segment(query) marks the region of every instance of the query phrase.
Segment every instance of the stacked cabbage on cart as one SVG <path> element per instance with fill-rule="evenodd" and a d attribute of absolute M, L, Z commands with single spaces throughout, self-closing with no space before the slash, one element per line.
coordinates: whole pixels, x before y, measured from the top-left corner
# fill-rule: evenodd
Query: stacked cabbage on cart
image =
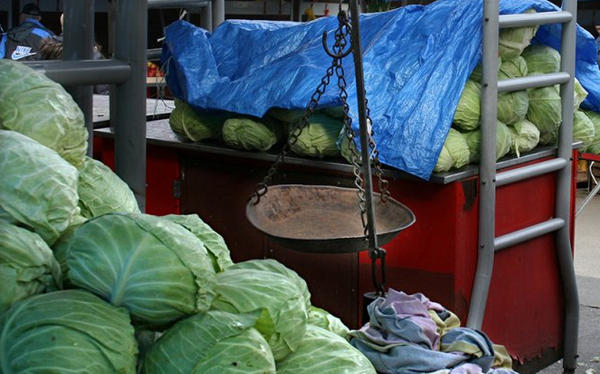
<path fill-rule="evenodd" d="M 108 167 L 86 156 L 87 136 L 81 111 L 62 87 L 18 62 L 0 59 L 0 158 L 0 373 L 169 373 L 341 373 L 374 374 L 375 370 L 367 358 L 347 341 L 348 330 L 339 319 L 312 305 L 306 282 L 294 272 L 274 260 L 253 260 L 234 264 L 223 239 L 196 215 L 158 217 L 140 213 L 133 192 Z"/>
<path fill-rule="evenodd" d="M 559 128 L 562 122 L 562 111 L 559 85 L 498 94 L 496 153 L 497 160 L 510 153 L 518 157 L 523 153 L 529 152 L 539 145 L 553 145 L 557 143 Z M 434 171 L 440 172 L 461 167 L 469 163 L 477 162 L 479 158 L 481 133 L 481 113 L 480 109 L 482 69 L 479 65 L 472 74 L 465 86 L 455 113 L 453 124 Z M 550 47 L 542 45 L 529 45 L 537 31 L 537 27 L 523 27 L 500 31 L 498 81 L 529 76 L 559 72 L 561 57 L 558 51 Z M 579 110 L 588 93 L 575 78 L 574 103 L 575 114 L 573 128 L 573 140 L 583 142 L 583 151 L 596 153 L 600 150 L 600 134 L 596 129 L 600 130 L 597 124 L 600 116 L 593 112 Z"/>
<path fill-rule="evenodd" d="M 170 119 L 172 129 L 192 141 L 217 141 L 233 148 L 251 151 L 267 151 L 287 140 L 293 125 L 302 119 L 304 111 L 273 108 L 262 118 L 244 116 L 236 113 L 221 112 L 217 113 L 198 110 L 182 101 L 178 101 Z M 538 146 L 548 146 L 556 144 L 562 115 L 559 85 L 498 94 L 497 137 L 497 160 L 509 154 L 517 157 L 532 150 Z M 453 123 L 440 154 L 434 172 L 442 172 L 479 162 L 481 113 L 480 109 L 482 68 L 478 66 L 465 84 L 454 118 Z M 542 74 L 555 73 L 560 70 L 560 53 L 553 48 L 543 45 L 529 45 L 538 31 L 537 26 L 501 30 L 499 42 L 499 61 L 498 80 L 504 80 Z M 343 133 L 343 113 L 340 107 L 322 109 L 309 119 L 307 127 L 300 132 L 298 139 L 290 149 L 298 156 L 317 158 L 341 156 L 351 162 L 351 148 L 355 147 Z M 600 116 L 593 112 L 580 110 L 579 106 L 586 98 L 587 92 L 579 82 L 575 80 L 574 104 L 575 113 L 573 134 L 574 140 L 583 142 L 583 151 L 600 154 L 600 132 L 596 130 Z"/>

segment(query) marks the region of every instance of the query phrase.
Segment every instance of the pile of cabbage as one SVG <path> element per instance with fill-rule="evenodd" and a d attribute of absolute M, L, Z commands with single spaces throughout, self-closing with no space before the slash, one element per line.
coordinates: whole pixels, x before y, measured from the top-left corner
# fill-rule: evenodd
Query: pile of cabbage
<path fill-rule="evenodd" d="M 60 87 L 34 71 L 10 60 L 0 60 L 0 81 L 21 83 L 0 85 L 0 97 L 7 98 L 24 94 L 43 102 L 44 112 L 38 112 L 27 100 L 23 107 L 7 107 L 0 104 L 0 317 L 0 373 L 84 373 L 88 374 L 181 373 L 225 374 L 230 373 L 353 373 L 376 374 L 369 360 L 347 342 L 348 329 L 338 318 L 312 305 L 306 282 L 293 271 L 273 260 L 253 260 L 234 264 L 224 239 L 196 215 L 171 215 L 160 217 L 141 213 L 131 190 L 107 166 L 86 156 L 87 138 L 81 113 L 71 97 Z"/>
<path fill-rule="evenodd" d="M 553 145 L 557 143 L 559 129 L 562 122 L 562 115 L 559 85 L 555 86 L 498 94 L 496 154 L 498 160 L 508 154 L 517 156 L 530 151 L 539 145 Z M 479 162 L 479 153 L 481 110 L 480 106 L 482 70 L 480 64 L 474 71 L 465 85 L 453 121 L 453 126 L 448 135 L 434 171 L 442 172 L 461 167 L 468 163 Z M 560 72 L 560 53 L 549 46 L 530 44 L 537 31 L 537 26 L 501 30 L 499 42 L 498 80 L 503 80 L 543 74 Z M 575 78 L 574 101 L 575 115 L 573 129 L 573 140 L 583 142 L 584 151 L 595 153 L 600 152 L 600 136 L 596 130 L 595 121 L 599 116 L 595 113 L 578 110 L 588 93 Z M 469 147 L 464 147 L 465 141 Z"/>
<path fill-rule="evenodd" d="M 304 111 L 274 108 L 262 118 L 245 117 L 232 113 L 199 111 L 183 101 L 176 99 L 175 108 L 170 116 L 169 122 L 172 130 L 186 139 L 194 142 L 209 141 L 216 141 L 224 143 L 228 147 L 246 151 L 256 151 L 265 152 L 270 150 L 276 145 L 285 142 L 293 131 L 294 126 L 304 115 Z M 343 125 L 342 121 L 343 113 L 340 108 L 327 108 L 318 111 L 311 117 L 305 127 L 294 136 L 297 140 L 289 147 L 293 153 L 299 156 L 314 158 L 339 157 L 340 153 L 337 144 Z"/>

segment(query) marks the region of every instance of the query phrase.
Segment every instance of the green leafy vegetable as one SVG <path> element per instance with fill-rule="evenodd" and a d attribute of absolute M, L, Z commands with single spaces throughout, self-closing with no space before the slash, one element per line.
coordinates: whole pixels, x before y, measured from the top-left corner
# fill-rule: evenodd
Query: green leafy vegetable
<path fill-rule="evenodd" d="M 232 267 L 217 275 L 216 297 L 211 308 L 215 310 L 220 310 L 232 313 L 246 313 L 260 311 L 261 315 L 257 321 L 255 327 L 265 338 L 271 348 L 275 359 L 280 360 L 292 352 L 296 350 L 306 330 L 307 320 L 307 309 L 303 291 L 298 288 L 297 282 L 287 276 L 277 272 L 261 270 L 250 268 L 236 268 Z"/>
<path fill-rule="evenodd" d="M 15 302 L 45 291 L 61 288 L 61 277 L 60 268 L 51 250 L 43 240 L 36 234 L 22 228 L 0 221 L 0 313 L 7 309 Z"/>
<path fill-rule="evenodd" d="M 556 50 L 550 47 L 543 45 L 531 45 L 525 49 L 522 56 L 526 61 L 529 75 L 539 75 L 559 72 L 561 59 L 560 53 Z"/>
<path fill-rule="evenodd" d="M 285 276 L 289 281 L 295 284 L 301 295 L 307 310 L 311 307 L 311 296 L 306 283 L 305 280 L 294 271 L 288 268 L 279 262 L 272 259 L 256 259 L 237 263 L 230 268 L 233 269 L 248 269 L 271 272 Z"/>
<path fill-rule="evenodd" d="M 537 146 L 539 142 L 540 133 L 536 126 L 527 120 L 522 120 L 508 127 L 512 134 L 511 153 L 520 157 L 521 153 L 529 152 Z"/>
<path fill-rule="evenodd" d="M 529 108 L 527 114 L 527 119 L 535 125 L 540 131 L 540 144 L 544 145 L 553 144 L 556 142 L 557 131 L 562 121 L 562 113 L 561 100 L 557 86 L 552 86 L 548 87 L 538 88 L 528 90 L 529 100 Z"/>
<path fill-rule="evenodd" d="M 496 138 L 496 158 L 497 160 L 503 157 L 510 151 L 512 142 L 513 142 L 512 135 L 508 127 L 504 123 L 497 121 Z M 477 130 L 472 132 L 465 134 L 467 143 L 470 150 L 470 162 L 478 162 L 480 158 L 481 138 L 481 130 Z"/>
<path fill-rule="evenodd" d="M 0 128 L 19 132 L 54 150 L 62 157 L 76 167 L 80 167 L 86 154 L 88 133 L 84 123 L 83 114 L 70 95 L 64 90 L 62 86 L 54 82 L 41 73 L 34 70 L 21 63 L 3 58 L 0 62 L 0 122 Z"/>
<path fill-rule="evenodd" d="M 481 83 L 483 75 L 482 66 L 480 62 L 473 71 L 469 79 L 477 83 Z M 499 69 L 502 63 L 502 59 L 498 56 L 498 69 Z"/>
<path fill-rule="evenodd" d="M 593 150 L 600 150 L 600 114 L 590 111 L 586 111 L 584 112 L 587 116 L 592 122 L 594 126 L 594 131 L 595 135 L 593 140 L 591 144 L 584 151 L 591 153 L 600 153 Z"/>
<path fill-rule="evenodd" d="M 347 340 L 347 338 L 349 331 L 348 327 L 338 318 L 334 316 L 328 312 L 320 308 L 313 306 L 309 307 L 308 322 L 311 325 L 317 326 L 329 331 Z"/>
<path fill-rule="evenodd" d="M 436 172 L 442 172 L 450 170 L 452 168 L 459 168 L 469 163 L 470 151 L 465 136 L 455 129 L 451 128 L 446 139 L 434 170 Z"/>
<path fill-rule="evenodd" d="M 226 119 L 223 129 L 223 139 L 226 144 L 234 148 L 252 151 L 267 151 L 277 142 L 280 136 L 281 130 L 276 128 L 276 125 L 262 123 L 251 119 L 244 118 Z"/>
<path fill-rule="evenodd" d="M 515 91 L 517 92 L 500 93 L 498 96 L 498 106 L 497 117 L 499 121 L 508 124 L 512 124 L 522 120 L 526 117 L 529 104 L 529 98 L 526 91 Z M 524 59 L 520 56 L 513 59 L 504 61 L 500 66 L 498 76 L 498 80 L 505 80 L 527 76 L 528 70 L 527 65 Z"/>
<path fill-rule="evenodd" d="M 81 225 L 70 237 L 61 242 L 56 250 L 66 257 L 69 281 L 74 285 L 94 292 L 114 305 L 127 307 L 134 320 L 144 323 L 151 327 L 160 327 L 185 316 L 208 310 L 214 296 L 215 272 L 210 259 L 202 242 L 184 227 L 163 218 L 139 214 L 123 214 L 113 213 L 94 218 Z"/>
<path fill-rule="evenodd" d="M 375 374 L 376 372 L 369 360 L 360 352 L 352 346 L 343 338 L 331 332 L 316 326 L 310 325 L 306 328 L 306 333 L 296 351 L 277 363 L 277 374 L 340 374 L 344 373 L 361 374 Z"/>
<path fill-rule="evenodd" d="M 267 116 L 272 117 L 282 122 L 289 124 L 295 123 L 303 117 L 305 110 L 297 110 L 278 108 L 273 107 L 268 111 Z"/>
<path fill-rule="evenodd" d="M 574 113 L 573 132 L 573 141 L 583 141 L 583 149 L 587 149 L 591 145 L 592 145 L 596 137 L 594 124 L 583 111 L 578 110 Z"/>
<path fill-rule="evenodd" d="M 581 84 L 577 78 L 575 78 L 574 81 L 574 108 L 576 111 L 587 97 L 588 93 L 585 89 Z"/>
<path fill-rule="evenodd" d="M 316 157 L 320 158 L 339 155 L 336 142 L 342 128 L 342 121 L 322 114 L 314 114 L 310 120 L 310 122 L 300 133 L 296 141 L 291 147 L 292 152 L 303 156 Z"/>
<path fill-rule="evenodd" d="M 21 134 L 12 131 L 0 130 L 0 210 L 5 211 L 0 216 L 6 217 L 10 216 L 9 221 L 31 229 L 39 235 L 51 246 L 79 214 L 77 190 L 78 171 L 73 166 L 61 158 L 56 152 Z"/>
<path fill-rule="evenodd" d="M 201 240 L 211 259 L 215 272 L 221 272 L 233 265 L 233 261 L 231 260 L 230 253 L 224 240 L 221 235 L 216 232 L 197 215 L 195 214 L 188 215 L 172 215 L 162 216 L 166 219 L 181 225 L 194 234 L 197 238 Z"/>
<path fill-rule="evenodd" d="M 499 39 L 499 54 L 503 61 L 515 58 L 521 54 L 530 43 L 537 32 L 539 26 L 528 26 L 526 27 L 520 27 L 500 30 Z M 531 9 L 524 13 L 535 13 L 535 10 Z"/>
<path fill-rule="evenodd" d="M 193 316 L 177 323 L 162 336 L 145 357 L 144 374 L 276 374 L 274 359 L 268 344 L 259 332 L 253 328 L 260 313 L 241 314 L 237 315 L 220 311 L 211 311 Z"/>
<path fill-rule="evenodd" d="M 88 157 L 87 156 L 79 173 L 78 185 L 79 205 L 82 215 L 87 218 L 95 217 L 103 214 L 115 212 L 130 213 L 139 213 L 140 211 L 134 195 L 125 182 L 123 182 L 109 167 L 98 161 Z"/>
<path fill-rule="evenodd" d="M 92 294 L 79 290 L 70 290 L 38 295 L 16 303 L 0 317 L 0 367 L 3 373 L 63 373 L 86 374 L 104 374 L 108 373 L 135 374 L 137 347 L 134 336 L 134 331 L 126 311 L 108 304 Z"/>
<path fill-rule="evenodd" d="M 223 125 L 228 116 L 223 113 L 202 113 L 198 112 L 186 102 L 176 99 L 175 102 L 175 108 L 172 112 L 169 118 L 169 123 L 173 131 L 184 135 L 189 139 L 195 142 L 210 139 L 216 139 L 220 137 Z"/>
<path fill-rule="evenodd" d="M 481 90 L 481 84 L 468 79 L 464 88 L 454 116 L 454 124 L 463 130 L 468 131 L 477 129 L 480 125 L 480 112 Z"/>

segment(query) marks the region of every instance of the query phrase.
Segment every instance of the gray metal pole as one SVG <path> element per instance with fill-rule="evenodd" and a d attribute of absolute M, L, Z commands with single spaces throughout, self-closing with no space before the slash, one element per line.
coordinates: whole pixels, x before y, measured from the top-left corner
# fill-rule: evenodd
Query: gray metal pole
<path fill-rule="evenodd" d="M 209 2 L 206 7 L 202 8 L 200 13 L 201 15 L 201 20 L 200 27 L 201 27 L 211 32 L 213 31 L 213 7 L 211 2 Z"/>
<path fill-rule="evenodd" d="M 479 214 L 479 236 L 477 265 L 467 322 L 468 327 L 480 329 L 483 322 L 494 261 L 495 213 L 496 190 L 495 186 L 496 166 L 496 135 L 497 113 L 497 84 L 499 25 L 499 0 L 484 0 L 483 19 L 483 70 L 481 108 L 481 150 L 480 173 Z"/>
<path fill-rule="evenodd" d="M 219 25 L 225 21 L 225 0 L 213 0 L 212 7 L 212 13 L 213 11 L 212 17 L 213 17 L 212 21 L 212 25 L 213 29 L 218 27 Z"/>
<path fill-rule="evenodd" d="M 116 172 L 129 186 L 133 190 L 141 210 L 145 211 L 146 179 L 146 61 L 147 37 L 147 0 L 118 0 L 116 16 L 115 43 L 115 58 L 129 63 L 131 67 L 131 76 L 125 83 L 116 86 L 114 98 L 116 103 L 115 128 L 115 158 Z"/>
<path fill-rule="evenodd" d="M 570 225 L 566 225 L 556 233 L 557 243 L 557 254 L 561 274 L 565 304 L 564 349 L 563 369 L 568 372 L 574 372 L 576 367 L 579 315 L 579 303 L 576 279 L 574 270 L 570 238 Z M 571 74 L 571 80 L 561 85 L 562 111 L 562 124 L 559 130 L 558 156 L 566 160 L 571 160 L 572 156 L 574 100 L 574 83 L 575 67 L 577 4 L 577 0 L 564 0 L 562 6 L 564 11 L 570 12 L 573 16 L 572 20 L 562 25 L 561 62 L 561 71 Z M 570 204 L 572 171 L 571 164 L 567 163 L 566 167 L 558 172 L 557 177 L 556 206 L 556 218 L 561 218 L 566 222 L 570 222 L 571 216 Z"/>
<path fill-rule="evenodd" d="M 369 123 L 367 123 L 364 81 L 364 75 L 362 61 L 362 52 L 359 25 L 359 16 L 360 14 L 357 2 L 359 0 L 350 0 L 351 20 L 352 26 L 351 35 L 353 47 L 353 55 L 357 93 L 358 109 L 358 115 L 360 127 L 360 136 L 362 164 L 366 202 L 369 249 L 378 249 L 376 230 L 376 224 L 374 212 L 372 179 L 371 166 L 370 162 L 371 160 L 368 140 L 370 135 Z"/>
<path fill-rule="evenodd" d="M 89 60 L 93 58 L 94 38 L 94 0 L 65 0 L 64 5 L 64 37 L 63 60 L 81 60 L 85 59 Z M 93 86 L 75 86 L 66 88 L 83 111 L 85 123 L 88 130 L 88 156 L 91 156 L 93 152 Z"/>

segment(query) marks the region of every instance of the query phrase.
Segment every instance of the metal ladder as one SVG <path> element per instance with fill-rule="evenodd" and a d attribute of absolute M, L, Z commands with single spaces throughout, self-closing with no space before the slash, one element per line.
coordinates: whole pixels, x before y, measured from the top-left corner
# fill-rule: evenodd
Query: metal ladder
<path fill-rule="evenodd" d="M 571 179 L 572 135 L 574 108 L 574 88 L 577 0 L 563 0 L 561 11 L 512 15 L 499 15 L 499 0 L 483 0 L 483 69 L 481 106 L 482 110 L 479 218 L 478 260 L 467 323 L 468 327 L 480 329 L 483 321 L 496 252 L 549 233 L 556 233 L 557 255 L 562 281 L 565 304 L 563 367 L 566 372 L 573 372 L 576 368 L 579 310 L 578 292 L 574 270 L 569 232 Z M 548 86 L 559 84 L 562 104 L 562 124 L 559 131 L 559 140 L 556 158 L 531 165 L 503 172 L 496 173 L 496 126 L 498 93 Z M 497 81 L 499 28 L 506 28 L 549 24 L 558 22 L 563 25 L 561 47 L 561 72 L 550 74 Z M 557 186 L 555 204 L 555 218 L 497 237 L 495 231 L 496 188 L 552 172 L 557 172 Z"/>

